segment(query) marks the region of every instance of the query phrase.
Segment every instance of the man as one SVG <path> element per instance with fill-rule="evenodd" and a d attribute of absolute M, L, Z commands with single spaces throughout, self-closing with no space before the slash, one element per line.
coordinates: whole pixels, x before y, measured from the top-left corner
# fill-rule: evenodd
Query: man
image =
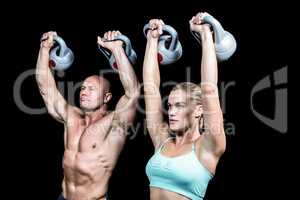
<path fill-rule="evenodd" d="M 118 40 L 112 42 L 117 35 L 122 34 L 118 31 L 110 31 L 105 33 L 103 38 L 98 37 L 98 44 L 111 51 L 115 58 L 118 66 L 119 76 L 125 91 L 125 93 L 118 102 L 114 111 L 109 113 L 107 111 L 107 104 L 112 97 L 110 90 L 110 82 L 103 77 L 94 75 L 86 78 L 82 85 L 80 92 L 80 108 L 68 104 L 58 90 L 53 76 L 49 67 L 49 52 L 53 44 L 53 37 L 57 34 L 54 32 L 49 32 L 44 34 L 42 38 L 36 69 L 36 78 L 40 92 L 50 115 L 60 122 L 64 124 L 64 142 L 65 150 L 63 159 L 64 179 L 62 183 L 63 192 L 58 199 L 77 200 L 105 200 L 107 197 L 108 183 L 111 176 L 119 155 L 125 143 L 127 128 L 134 120 L 139 93 L 139 84 L 132 67 L 126 55 L 122 46 L 123 42 Z"/>

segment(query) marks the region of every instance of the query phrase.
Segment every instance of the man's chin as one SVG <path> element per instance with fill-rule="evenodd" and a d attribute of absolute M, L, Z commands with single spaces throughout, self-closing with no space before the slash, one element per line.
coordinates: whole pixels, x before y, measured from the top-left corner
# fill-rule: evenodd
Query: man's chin
<path fill-rule="evenodd" d="M 81 105 L 80 108 L 83 112 L 90 112 L 94 110 L 93 108 L 90 108 L 83 105 Z"/>
<path fill-rule="evenodd" d="M 80 105 L 80 109 L 84 112 L 92 112 L 97 110 L 101 107 L 97 106 L 99 107 L 89 107 L 82 105 Z"/>

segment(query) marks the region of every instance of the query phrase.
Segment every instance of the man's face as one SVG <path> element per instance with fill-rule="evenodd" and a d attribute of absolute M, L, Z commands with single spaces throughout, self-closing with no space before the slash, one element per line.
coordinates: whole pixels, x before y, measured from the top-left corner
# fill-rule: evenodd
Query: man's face
<path fill-rule="evenodd" d="M 94 77 L 88 77 L 83 83 L 81 87 L 80 94 L 80 107 L 84 110 L 88 111 L 92 111 L 99 108 L 100 107 L 105 103 L 104 101 L 106 93 L 104 87 L 103 81 L 101 81 L 101 79 Z"/>

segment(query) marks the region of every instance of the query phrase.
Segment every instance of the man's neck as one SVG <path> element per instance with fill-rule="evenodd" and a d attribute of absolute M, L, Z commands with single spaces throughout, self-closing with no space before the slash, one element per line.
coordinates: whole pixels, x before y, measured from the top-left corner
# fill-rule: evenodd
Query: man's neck
<path fill-rule="evenodd" d="M 88 111 L 84 112 L 84 117 L 85 119 L 88 123 L 89 124 L 93 123 L 98 120 L 104 117 L 107 113 L 107 105 L 105 104 L 103 105 L 97 109 L 92 111 Z"/>

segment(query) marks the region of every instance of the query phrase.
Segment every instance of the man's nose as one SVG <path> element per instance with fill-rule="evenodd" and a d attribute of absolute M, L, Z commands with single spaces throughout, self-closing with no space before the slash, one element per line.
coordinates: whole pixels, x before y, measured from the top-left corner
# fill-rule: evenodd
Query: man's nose
<path fill-rule="evenodd" d="M 82 89 L 84 90 L 81 90 L 81 96 L 87 96 L 88 95 L 88 91 L 86 89 Z"/>

